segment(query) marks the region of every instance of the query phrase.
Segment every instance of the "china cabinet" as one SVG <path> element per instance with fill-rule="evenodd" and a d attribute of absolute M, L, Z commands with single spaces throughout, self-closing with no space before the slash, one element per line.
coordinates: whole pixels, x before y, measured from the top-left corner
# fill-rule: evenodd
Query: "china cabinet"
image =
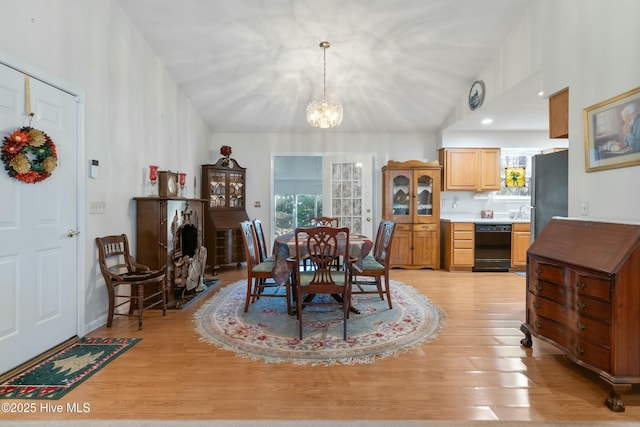
<path fill-rule="evenodd" d="M 413 160 L 404 162 L 389 161 L 383 168 L 383 218 L 397 223 L 391 250 L 390 263 L 392 267 L 411 268 L 428 268 L 439 269 L 440 265 L 440 190 L 441 166 L 436 162 L 423 162 Z"/>
<path fill-rule="evenodd" d="M 440 163 L 443 167 L 442 190 L 447 191 L 500 191 L 500 148 L 442 148 L 439 152 L 439 157 Z"/>
<path fill-rule="evenodd" d="M 245 261 L 245 256 L 240 223 L 249 219 L 245 209 L 246 203 L 246 189 L 245 185 L 246 169 L 238 165 L 235 159 L 223 157 L 214 164 L 202 165 L 202 198 L 206 200 L 204 220 L 205 227 L 205 245 L 208 249 L 207 265 L 214 271 L 221 266 L 232 264 L 239 264 Z"/>
<path fill-rule="evenodd" d="M 611 389 L 604 403 L 613 411 L 624 412 L 624 405 L 618 393 L 630 390 L 633 384 L 640 384 L 640 335 L 637 330 L 640 323 L 640 288 L 637 277 L 640 266 L 640 225 L 636 224 L 553 218 L 532 243 L 527 254 L 526 322 L 520 327 L 525 336 L 521 343 L 526 347 L 532 347 L 532 335 L 553 345 L 564 352 L 568 359 L 596 373 Z"/>

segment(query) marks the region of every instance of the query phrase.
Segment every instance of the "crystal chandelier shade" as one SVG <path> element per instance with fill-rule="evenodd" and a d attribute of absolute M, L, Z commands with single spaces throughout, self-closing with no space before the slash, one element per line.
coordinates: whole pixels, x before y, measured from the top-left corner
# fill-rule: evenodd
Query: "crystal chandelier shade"
<path fill-rule="evenodd" d="M 327 100 L 326 95 L 326 49 L 330 47 L 330 43 L 326 41 L 322 41 L 319 46 L 323 49 L 323 61 L 324 65 L 323 72 L 323 98 L 320 100 L 313 100 L 307 105 L 306 112 L 306 117 L 309 124 L 315 127 L 324 128 L 332 128 L 340 125 L 343 117 L 343 107 L 339 102 Z"/>

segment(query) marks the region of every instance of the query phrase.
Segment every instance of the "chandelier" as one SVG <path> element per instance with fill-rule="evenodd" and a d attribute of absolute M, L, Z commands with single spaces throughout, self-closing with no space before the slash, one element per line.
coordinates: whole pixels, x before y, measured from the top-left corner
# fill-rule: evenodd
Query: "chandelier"
<path fill-rule="evenodd" d="M 340 125 L 343 117 L 343 107 L 339 102 L 327 100 L 326 95 L 326 49 L 330 47 L 330 43 L 327 41 L 322 41 L 319 46 L 323 49 L 324 66 L 323 73 L 323 98 L 319 100 L 312 100 L 307 106 L 306 113 L 306 117 L 309 124 L 315 127 L 324 128 L 332 128 Z"/>

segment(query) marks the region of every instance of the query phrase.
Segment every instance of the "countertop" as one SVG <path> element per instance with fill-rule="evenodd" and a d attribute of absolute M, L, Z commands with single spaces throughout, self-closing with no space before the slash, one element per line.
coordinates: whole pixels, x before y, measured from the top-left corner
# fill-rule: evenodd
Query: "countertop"
<path fill-rule="evenodd" d="M 530 223 L 530 218 L 524 218 L 514 219 L 510 218 L 508 213 L 494 213 L 494 218 L 489 219 L 481 218 L 479 213 L 474 214 L 472 213 L 441 213 L 441 221 L 450 222 L 480 223 L 489 224 L 500 224 L 523 223 Z"/>

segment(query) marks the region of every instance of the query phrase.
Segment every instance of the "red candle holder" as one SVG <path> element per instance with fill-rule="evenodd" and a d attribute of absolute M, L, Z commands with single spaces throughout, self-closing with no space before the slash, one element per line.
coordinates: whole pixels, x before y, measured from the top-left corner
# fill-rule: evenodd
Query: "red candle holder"
<path fill-rule="evenodd" d="M 186 175 L 188 174 L 184 173 L 178 173 L 178 178 L 180 189 L 180 193 L 181 197 L 185 197 L 185 191 Z"/>
<path fill-rule="evenodd" d="M 152 197 L 157 195 L 156 190 L 156 186 L 158 175 L 157 176 L 158 168 L 160 168 L 156 165 L 150 165 L 149 168 L 149 174 L 150 194 L 148 194 Z"/>
<path fill-rule="evenodd" d="M 157 172 L 159 167 L 155 165 L 150 165 L 149 168 L 149 177 L 150 181 L 156 181 L 157 179 Z"/>

